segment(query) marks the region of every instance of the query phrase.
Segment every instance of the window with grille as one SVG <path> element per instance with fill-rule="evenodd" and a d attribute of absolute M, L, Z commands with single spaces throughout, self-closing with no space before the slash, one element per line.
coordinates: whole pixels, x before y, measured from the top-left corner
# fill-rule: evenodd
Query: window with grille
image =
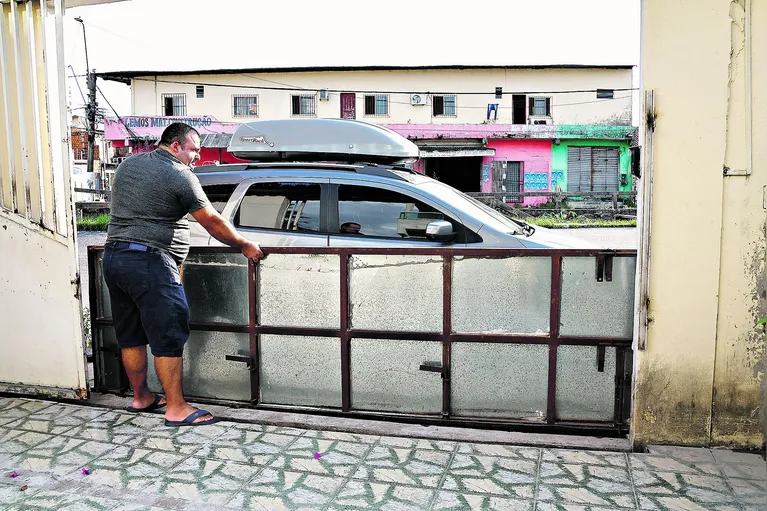
<path fill-rule="evenodd" d="M 443 96 L 432 96 L 433 115 L 434 117 L 445 116 L 456 116 L 456 95 L 445 95 Z"/>
<path fill-rule="evenodd" d="M 258 117 L 258 95 L 233 95 L 233 117 Z"/>
<path fill-rule="evenodd" d="M 163 116 L 186 116 L 186 107 L 185 94 L 181 94 L 173 93 L 167 94 L 163 93 L 161 97 L 163 108 Z"/>
<path fill-rule="evenodd" d="M 385 117 L 389 115 L 389 99 L 388 95 L 382 94 L 376 95 L 365 95 L 365 108 L 364 115 L 369 116 L 380 116 Z"/>
<path fill-rule="evenodd" d="M 551 117 L 551 98 L 547 97 L 529 97 L 529 116 Z"/>
<path fill-rule="evenodd" d="M 204 98 L 204 86 L 200 85 L 199 85 L 197 86 L 196 87 L 196 97 L 199 98 Z"/>
<path fill-rule="evenodd" d="M 296 117 L 316 117 L 316 95 L 292 95 L 291 100 L 291 116 Z"/>

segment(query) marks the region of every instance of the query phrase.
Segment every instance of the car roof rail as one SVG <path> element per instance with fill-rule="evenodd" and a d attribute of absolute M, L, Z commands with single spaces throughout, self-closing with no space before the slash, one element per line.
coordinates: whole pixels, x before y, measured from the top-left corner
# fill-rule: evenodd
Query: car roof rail
<path fill-rule="evenodd" d="M 382 177 L 404 181 L 408 180 L 398 174 L 393 170 L 416 172 L 404 167 L 385 167 L 375 164 L 361 163 L 304 162 L 297 161 L 293 162 L 257 162 L 237 164 L 209 165 L 194 167 L 194 173 L 230 172 L 254 171 L 281 168 L 300 170 L 307 169 L 325 171 L 355 172 L 359 174 Z"/>

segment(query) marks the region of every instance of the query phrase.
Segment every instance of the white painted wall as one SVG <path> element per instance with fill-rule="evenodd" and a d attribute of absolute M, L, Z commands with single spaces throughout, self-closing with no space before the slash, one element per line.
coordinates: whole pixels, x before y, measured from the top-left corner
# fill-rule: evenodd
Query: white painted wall
<path fill-rule="evenodd" d="M 389 94 L 390 110 L 388 117 L 364 117 L 364 93 L 357 93 L 357 118 L 383 124 L 459 124 L 463 123 L 474 124 L 485 121 L 488 103 L 499 103 L 498 123 L 512 123 L 512 92 L 541 92 L 537 95 L 552 97 L 552 116 L 556 124 L 631 124 L 632 91 L 615 92 L 616 99 L 597 99 L 594 92 L 563 94 L 550 91 L 632 88 L 632 70 L 595 68 L 577 69 L 553 69 L 508 69 L 327 71 L 157 76 L 143 76 L 132 80 L 132 110 L 134 115 L 162 115 L 162 93 L 186 93 L 187 116 L 211 115 L 222 121 L 240 122 L 253 119 L 232 116 L 232 96 L 238 94 L 258 94 L 259 108 L 258 120 L 289 118 L 291 114 L 291 95 L 305 92 L 252 89 L 247 87 L 281 87 L 309 89 L 308 94 L 316 94 L 320 89 L 366 91 L 373 93 L 398 92 L 447 92 L 456 94 L 457 117 L 432 117 L 431 97 L 427 106 L 411 106 L 409 94 Z M 323 118 L 340 117 L 340 93 L 331 93 L 329 101 L 320 101 L 317 94 L 317 116 Z M 217 86 L 205 86 L 205 98 L 197 99 L 195 89 L 196 83 L 209 83 Z M 495 87 L 503 87 L 503 99 L 495 99 Z M 465 92 L 486 92 L 488 94 L 470 95 Z M 191 82 L 185 84 L 167 82 Z"/>

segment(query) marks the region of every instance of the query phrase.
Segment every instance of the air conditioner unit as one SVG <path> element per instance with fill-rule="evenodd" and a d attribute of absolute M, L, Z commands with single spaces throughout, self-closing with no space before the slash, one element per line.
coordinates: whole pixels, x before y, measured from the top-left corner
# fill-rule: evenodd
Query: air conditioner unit
<path fill-rule="evenodd" d="M 548 125 L 553 124 L 553 120 L 550 118 L 532 118 L 529 120 L 529 124 L 534 125 Z"/>
<path fill-rule="evenodd" d="M 411 105 L 417 106 L 420 105 L 426 105 L 427 103 L 427 95 L 425 94 L 411 94 L 410 98 L 411 102 Z"/>
<path fill-rule="evenodd" d="M 327 89 L 321 89 L 319 92 L 319 99 L 322 101 L 328 101 L 329 99 L 329 93 Z"/>

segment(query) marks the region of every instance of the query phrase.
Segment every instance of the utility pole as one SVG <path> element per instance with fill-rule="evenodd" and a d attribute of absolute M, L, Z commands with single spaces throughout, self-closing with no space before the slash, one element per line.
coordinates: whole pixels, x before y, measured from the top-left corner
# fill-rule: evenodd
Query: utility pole
<path fill-rule="evenodd" d="M 87 131 L 88 150 L 87 159 L 87 172 L 94 173 L 94 158 L 95 136 L 97 107 L 96 92 L 96 77 L 94 72 L 90 68 L 88 58 L 87 40 L 84 22 L 80 16 L 74 19 L 82 25 L 85 51 L 87 77 L 88 97 L 88 101 L 86 105 L 86 112 L 88 120 Z M 101 189 L 101 177 L 99 173 L 94 184 L 97 189 Z"/>
<path fill-rule="evenodd" d="M 96 100 L 96 74 L 90 71 L 87 78 L 88 82 L 88 103 L 87 107 L 88 125 L 88 137 L 87 172 L 94 172 L 94 158 L 95 136 L 97 105 Z M 97 190 L 101 188 L 100 171 L 96 185 Z"/>

